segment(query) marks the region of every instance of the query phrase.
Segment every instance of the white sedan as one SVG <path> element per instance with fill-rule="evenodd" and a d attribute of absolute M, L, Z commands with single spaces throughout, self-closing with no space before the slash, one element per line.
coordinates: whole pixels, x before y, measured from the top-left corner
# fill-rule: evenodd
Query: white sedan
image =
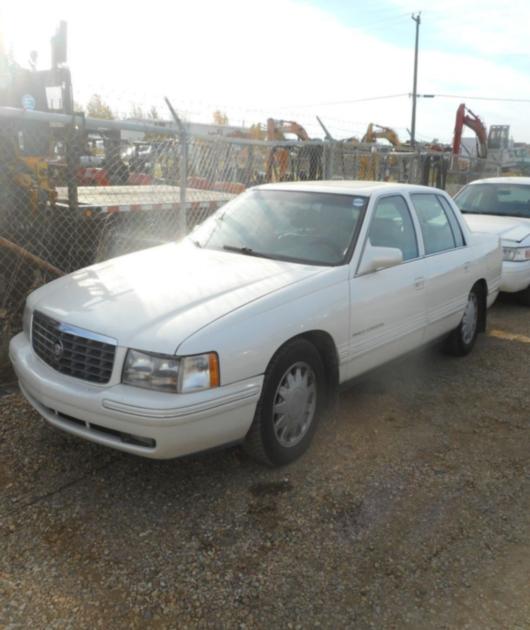
<path fill-rule="evenodd" d="M 472 234 L 450 197 L 438 189 L 410 185 L 336 181 L 265 185 L 249 190 L 219 210 L 187 238 L 82 269 L 36 290 L 27 298 L 23 332 L 11 339 L 10 354 L 23 394 L 49 424 L 87 440 L 151 458 L 169 458 L 241 441 L 249 452 L 265 463 L 276 465 L 292 462 L 307 449 L 323 412 L 341 383 L 432 341 L 445 337 L 448 350 L 459 356 L 471 351 L 478 332 L 485 329 L 486 315 L 499 290 L 502 254 L 497 236 Z"/>
<path fill-rule="evenodd" d="M 504 292 L 515 293 L 523 304 L 530 306 L 530 178 L 520 177 L 500 177 L 474 181 L 463 188 L 455 197 L 455 201 L 465 215 L 466 220 L 473 231 L 486 232 L 498 235 L 502 240 L 504 262 L 500 290 Z"/>

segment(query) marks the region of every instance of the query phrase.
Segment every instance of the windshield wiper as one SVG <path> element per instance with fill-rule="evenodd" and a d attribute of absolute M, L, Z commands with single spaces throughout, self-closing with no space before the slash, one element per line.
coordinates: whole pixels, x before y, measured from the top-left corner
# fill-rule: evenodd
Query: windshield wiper
<path fill-rule="evenodd" d="M 465 214 L 478 214 L 488 216 L 509 217 L 526 218 L 526 219 L 530 218 L 529 214 L 514 212 L 495 212 L 475 210 L 471 210 L 461 209 L 461 212 Z"/>
<path fill-rule="evenodd" d="M 241 246 L 223 245 L 222 249 L 226 251 L 238 253 L 245 255 L 274 260 L 278 260 L 282 259 L 275 255 L 257 251 L 249 247 Z"/>
<path fill-rule="evenodd" d="M 253 249 L 248 247 L 242 246 L 241 247 L 229 245 L 224 245 L 223 244 L 222 249 L 226 251 L 241 253 L 247 255 L 260 255 L 262 254 L 257 254 Z"/>
<path fill-rule="evenodd" d="M 201 248 L 203 247 L 199 240 L 195 239 L 191 239 L 191 241 L 196 247 Z"/>

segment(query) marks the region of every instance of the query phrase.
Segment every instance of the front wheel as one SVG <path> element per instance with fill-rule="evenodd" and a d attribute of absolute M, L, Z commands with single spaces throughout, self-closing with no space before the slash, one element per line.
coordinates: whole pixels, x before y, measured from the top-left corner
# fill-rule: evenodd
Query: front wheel
<path fill-rule="evenodd" d="M 244 448 L 252 457 L 264 463 L 275 466 L 288 464 L 302 455 L 310 444 L 320 416 L 325 406 L 327 394 L 323 364 L 318 352 L 312 344 L 302 338 L 287 344 L 276 353 L 266 371 L 262 394 L 258 404 L 253 422 L 244 442 Z"/>
<path fill-rule="evenodd" d="M 459 326 L 452 331 L 447 339 L 446 346 L 447 353 L 457 356 L 464 356 L 470 353 L 475 343 L 478 334 L 480 313 L 483 307 L 480 290 L 477 286 L 474 286 L 469 293 L 463 316 Z"/>

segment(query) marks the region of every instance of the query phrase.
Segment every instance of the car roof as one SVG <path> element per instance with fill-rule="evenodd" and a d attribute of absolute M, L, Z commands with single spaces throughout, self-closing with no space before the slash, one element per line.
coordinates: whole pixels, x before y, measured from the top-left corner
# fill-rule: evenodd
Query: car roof
<path fill-rule="evenodd" d="M 498 177 L 486 178 L 473 181 L 468 183 L 468 185 L 482 184 L 486 183 L 491 184 L 513 184 L 526 185 L 530 186 L 530 177 L 514 176 L 508 176 L 504 177 Z"/>
<path fill-rule="evenodd" d="M 273 190 L 307 192 L 317 192 L 341 194 L 370 195 L 376 192 L 383 191 L 386 193 L 421 192 L 428 192 L 443 193 L 444 191 L 435 188 L 424 186 L 391 182 L 370 181 L 360 180 L 320 180 L 316 181 L 281 182 L 260 185 L 253 188 L 259 190 Z"/>

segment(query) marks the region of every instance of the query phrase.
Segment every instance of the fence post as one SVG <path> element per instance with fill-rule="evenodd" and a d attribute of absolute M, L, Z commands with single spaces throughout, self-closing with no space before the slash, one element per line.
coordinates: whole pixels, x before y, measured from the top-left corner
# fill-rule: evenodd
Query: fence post
<path fill-rule="evenodd" d="M 79 144 L 80 140 L 84 135 L 84 114 L 80 113 L 75 113 L 71 115 L 71 122 L 68 126 L 66 132 L 66 149 L 65 153 L 67 181 L 68 203 L 70 211 L 78 209 L 78 196 L 77 173 L 79 165 Z"/>
<path fill-rule="evenodd" d="M 187 211 L 186 207 L 187 187 L 188 155 L 188 137 L 183 125 L 181 125 L 179 135 L 180 151 L 181 151 L 179 172 L 180 176 L 179 188 L 180 198 L 180 206 L 181 210 L 179 214 L 178 228 L 180 235 L 185 235 L 187 232 Z"/>
<path fill-rule="evenodd" d="M 180 236 L 184 236 L 187 232 L 187 213 L 186 204 L 188 160 L 188 138 L 186 130 L 179 117 L 166 96 L 165 101 L 178 128 L 180 151 L 179 176 L 179 199 L 180 211 L 178 217 L 178 231 Z"/>
<path fill-rule="evenodd" d="M 331 152 L 332 140 L 325 139 L 323 145 L 324 143 L 323 158 L 323 180 L 330 180 L 331 164 Z"/>

